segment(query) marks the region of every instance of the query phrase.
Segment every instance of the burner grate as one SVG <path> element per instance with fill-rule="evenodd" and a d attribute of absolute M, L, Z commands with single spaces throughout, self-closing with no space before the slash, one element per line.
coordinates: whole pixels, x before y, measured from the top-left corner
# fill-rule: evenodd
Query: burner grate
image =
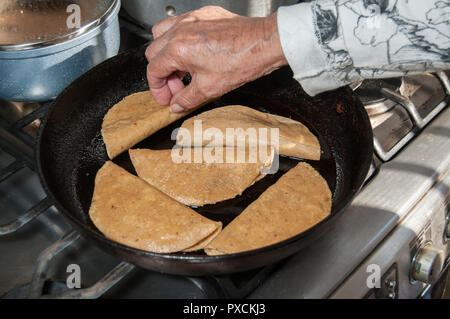
<path fill-rule="evenodd" d="M 47 112 L 51 102 L 43 104 L 36 110 L 15 122 L 11 124 L 5 119 L 0 117 L 0 149 L 14 157 L 15 161 L 0 171 L 0 183 L 27 167 L 35 172 L 36 168 L 34 157 L 35 145 L 35 138 L 24 132 L 23 128 L 33 122 L 42 118 Z M 17 219 L 0 226 L 0 236 L 10 234 L 16 231 L 48 209 L 52 204 L 48 198 L 45 198 L 38 203 Z"/>

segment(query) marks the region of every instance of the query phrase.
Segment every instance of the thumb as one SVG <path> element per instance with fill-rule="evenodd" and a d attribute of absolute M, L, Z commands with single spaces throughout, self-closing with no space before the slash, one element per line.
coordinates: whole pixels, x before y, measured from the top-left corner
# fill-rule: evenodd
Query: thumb
<path fill-rule="evenodd" d="M 197 107 L 198 106 L 205 103 L 208 99 L 198 88 L 196 82 L 192 81 L 190 84 L 181 90 L 173 96 L 170 102 L 172 112 L 180 112 Z"/>

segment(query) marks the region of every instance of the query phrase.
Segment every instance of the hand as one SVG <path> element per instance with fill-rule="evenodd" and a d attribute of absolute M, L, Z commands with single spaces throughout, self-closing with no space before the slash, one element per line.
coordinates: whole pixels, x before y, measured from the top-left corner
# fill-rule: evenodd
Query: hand
<path fill-rule="evenodd" d="M 146 49 L 146 56 L 148 60 L 147 77 L 150 89 L 156 100 L 162 105 L 170 105 L 172 112 L 178 112 L 196 107 L 216 98 L 250 81 L 254 80 L 279 68 L 287 63 L 282 51 L 278 33 L 276 14 L 266 18 L 250 18 L 237 15 L 219 7 L 209 6 L 176 17 L 172 17 L 160 22 L 153 27 L 154 42 Z M 181 80 L 186 72 L 191 73 L 192 79 L 189 85 L 185 87 Z"/>

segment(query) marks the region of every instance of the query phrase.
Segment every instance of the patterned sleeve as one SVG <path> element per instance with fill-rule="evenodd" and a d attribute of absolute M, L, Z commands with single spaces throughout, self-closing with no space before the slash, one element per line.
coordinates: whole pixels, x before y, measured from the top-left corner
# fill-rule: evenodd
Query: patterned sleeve
<path fill-rule="evenodd" d="M 308 94 L 313 95 L 349 84 L 366 78 L 383 78 L 415 73 L 432 72 L 441 69 L 450 69 L 450 0 L 318 0 L 278 9 L 278 25 L 283 51 L 294 73 L 294 77 Z"/>

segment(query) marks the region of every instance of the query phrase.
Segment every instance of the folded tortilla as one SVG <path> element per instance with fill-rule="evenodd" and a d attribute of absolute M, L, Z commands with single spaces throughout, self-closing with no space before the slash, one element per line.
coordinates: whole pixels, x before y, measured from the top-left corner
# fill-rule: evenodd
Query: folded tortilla
<path fill-rule="evenodd" d="M 133 175 L 108 160 L 96 175 L 94 192 L 89 214 L 93 223 L 107 238 L 131 247 L 158 253 L 169 253 L 181 251 L 189 251 L 201 249 L 207 245 L 221 230 L 222 224 L 208 219 L 164 194 L 138 177 Z"/>
<path fill-rule="evenodd" d="M 308 163 L 300 163 L 285 174 L 274 184 L 270 187 L 256 200 L 249 205 L 244 211 L 222 230 L 220 234 L 206 246 L 205 251 L 208 255 L 216 255 L 236 253 L 260 248 L 277 243 L 301 233 L 314 226 L 330 214 L 332 202 L 331 192 L 326 181 Z"/>
<path fill-rule="evenodd" d="M 160 129 L 185 116 L 191 112 L 171 113 L 169 107 L 159 105 L 153 97 L 150 91 L 146 91 L 133 94 L 126 97 L 121 101 L 112 107 L 107 113 L 104 118 L 101 131 L 106 148 L 108 156 L 112 159 L 151 135 Z"/>
<path fill-rule="evenodd" d="M 129 151 L 130 157 L 138 176 L 169 196 L 184 204 L 194 206 L 201 206 L 215 203 L 236 197 L 258 180 L 264 177 L 270 166 L 274 157 L 273 148 L 259 154 L 257 149 L 252 155 L 249 149 L 221 148 L 209 148 L 161 150 L 139 149 Z M 238 158 L 238 152 L 243 152 L 241 158 Z M 227 161 L 227 151 L 229 157 Z"/>
<path fill-rule="evenodd" d="M 237 105 L 232 105 L 223 107 L 216 108 L 187 119 L 182 125 L 177 135 L 177 145 L 184 146 L 220 146 L 267 145 L 273 146 L 280 155 L 292 156 L 294 157 L 315 160 L 320 160 L 321 151 L 319 141 L 309 130 L 306 126 L 299 122 L 288 118 L 258 111 L 248 107 Z M 276 143 L 275 134 L 272 134 L 271 129 L 278 129 L 279 138 L 278 149 Z M 195 121 L 201 120 L 201 129 L 199 124 L 195 125 Z M 214 133 L 219 129 L 223 137 Z M 234 129 L 234 133 L 227 134 L 227 130 L 231 133 L 230 129 Z M 265 133 L 259 129 L 267 129 Z"/>

